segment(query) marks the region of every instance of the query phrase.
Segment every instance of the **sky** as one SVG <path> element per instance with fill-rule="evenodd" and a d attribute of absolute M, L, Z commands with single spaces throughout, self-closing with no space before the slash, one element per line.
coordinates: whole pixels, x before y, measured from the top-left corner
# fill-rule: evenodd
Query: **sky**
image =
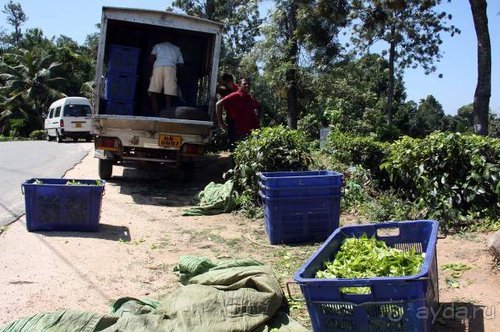
<path fill-rule="evenodd" d="M 469 2 L 465 0 L 453 0 L 451 4 L 446 4 L 442 8 L 453 15 L 452 23 L 461 30 L 461 34 L 452 38 L 444 34 L 441 49 L 443 57 L 437 65 L 437 72 L 426 76 L 422 69 L 406 69 L 404 78 L 407 95 L 407 101 L 412 100 L 418 102 L 431 94 L 441 103 L 446 114 L 455 115 L 460 107 L 472 103 L 477 80 L 477 42 Z M 171 0 L 73 0 L 69 1 L 55 0 L 13 0 L 20 4 L 28 19 L 24 28 L 40 28 L 46 37 L 50 38 L 54 36 L 64 35 L 81 44 L 85 41 L 86 36 L 97 31 L 96 24 L 100 22 L 102 6 L 108 6 L 164 10 L 171 4 Z M 492 52 L 492 86 L 490 104 L 491 110 L 500 115 L 500 0 L 488 0 L 488 9 L 489 29 Z M 272 5 L 272 0 L 265 0 L 260 14 L 264 16 Z M 0 13 L 0 27 L 10 32 L 4 13 Z M 9 1 L 1 0 L 2 8 Z M 437 77 L 439 73 L 443 74 L 442 78 Z"/>

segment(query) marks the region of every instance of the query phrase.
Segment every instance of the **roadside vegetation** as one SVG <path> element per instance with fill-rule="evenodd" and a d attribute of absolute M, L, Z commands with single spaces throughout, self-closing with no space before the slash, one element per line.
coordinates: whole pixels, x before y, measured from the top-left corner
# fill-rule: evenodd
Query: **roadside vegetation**
<path fill-rule="evenodd" d="M 402 137 L 392 142 L 381 141 L 373 136 L 359 137 L 332 131 L 320 149 L 316 140 L 309 141 L 301 131 L 277 126 L 253 132 L 250 138 L 238 145 L 235 152 L 235 167 L 230 173 L 234 180 L 235 188 L 239 192 L 240 207 L 249 216 L 261 216 L 256 173 L 260 171 L 279 171 L 325 169 L 334 170 L 343 173 L 344 187 L 341 203 L 342 211 L 351 213 L 362 219 L 373 221 L 432 219 L 440 221 L 440 230 L 445 233 L 469 230 L 500 230 L 500 187 L 499 183 L 500 169 L 500 139 L 473 135 L 437 131 L 423 138 Z"/>
<path fill-rule="evenodd" d="M 254 132 L 249 139 L 239 145 L 234 153 L 234 167 L 227 176 L 233 178 L 241 210 L 251 216 L 260 215 L 256 172 L 319 169 L 337 170 L 345 176 L 341 209 L 374 221 L 425 218 L 440 220 L 443 231 L 467 229 L 499 229 L 500 120 L 496 114 L 487 111 L 487 128 L 475 133 L 478 119 L 484 122 L 482 111 L 474 104 L 463 105 L 454 115 L 446 114 L 438 100 L 432 94 L 418 101 L 407 100 L 403 75 L 406 68 L 420 66 L 430 74 L 436 73 L 442 34 L 460 34 L 451 17 L 436 8 L 442 2 L 400 1 L 317 0 L 308 2 L 279 1 L 266 21 L 259 18 L 259 1 L 236 2 L 222 1 L 217 7 L 200 5 L 204 1 L 176 0 L 169 9 L 221 22 L 225 25 L 220 70 L 253 79 L 254 94 L 261 102 L 265 111 L 262 129 Z M 79 95 L 91 98 L 99 32 L 90 32 L 82 46 L 65 35 L 48 37 L 38 28 L 22 30 L 29 17 L 18 2 L 10 1 L 3 8 L 8 28 L 0 32 L 0 140 L 43 139 L 43 115 L 50 103 L 63 96 Z M 217 131 L 209 150 L 214 153 L 225 149 L 225 132 Z M 377 40 L 388 47 L 377 53 L 368 52 Z M 352 41 L 339 40 L 339 35 L 350 30 Z M 330 133 L 319 142 L 321 130 Z"/>

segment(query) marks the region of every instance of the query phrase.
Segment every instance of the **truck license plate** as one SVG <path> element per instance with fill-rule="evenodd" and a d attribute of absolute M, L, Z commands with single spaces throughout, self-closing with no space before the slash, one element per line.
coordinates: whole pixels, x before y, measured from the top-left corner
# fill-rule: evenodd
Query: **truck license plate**
<path fill-rule="evenodd" d="M 82 126 L 82 124 L 80 123 L 75 123 L 75 127 L 77 128 L 81 128 Z"/>
<path fill-rule="evenodd" d="M 160 134 L 159 137 L 159 145 L 165 147 L 171 147 L 180 148 L 182 141 L 182 137 L 180 136 L 168 135 Z"/>

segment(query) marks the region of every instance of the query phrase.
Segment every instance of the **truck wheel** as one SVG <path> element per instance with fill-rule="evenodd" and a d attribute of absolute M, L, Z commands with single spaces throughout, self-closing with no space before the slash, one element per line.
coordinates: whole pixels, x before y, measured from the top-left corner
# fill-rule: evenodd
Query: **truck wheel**
<path fill-rule="evenodd" d="M 63 141 L 63 136 L 61 135 L 57 132 L 56 133 L 56 139 L 57 143 L 62 143 Z"/>
<path fill-rule="evenodd" d="M 182 167 L 183 171 L 182 178 L 183 182 L 189 182 L 193 180 L 195 167 L 194 162 L 190 161 L 186 162 L 185 162 Z"/>
<path fill-rule="evenodd" d="M 46 132 L 46 139 L 48 142 L 52 141 L 52 139 L 48 132 Z"/>
<path fill-rule="evenodd" d="M 201 109 L 196 108 L 192 107 L 187 107 L 183 106 L 181 107 L 177 107 L 175 110 L 175 117 L 179 119 L 199 120 L 204 121 L 208 121 L 209 117 L 207 113 Z"/>
<path fill-rule="evenodd" d="M 113 164 L 111 160 L 107 160 L 99 159 L 98 164 L 98 169 L 99 177 L 104 180 L 107 180 L 111 178 L 112 176 L 112 172 Z"/>

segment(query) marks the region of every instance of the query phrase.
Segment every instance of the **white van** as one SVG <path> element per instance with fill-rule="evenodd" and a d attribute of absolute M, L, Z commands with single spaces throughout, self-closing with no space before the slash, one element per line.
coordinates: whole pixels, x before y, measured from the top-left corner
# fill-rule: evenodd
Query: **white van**
<path fill-rule="evenodd" d="M 92 136 L 90 132 L 92 110 L 90 101 L 86 98 L 82 97 L 67 97 L 58 100 L 52 103 L 49 108 L 47 116 L 45 120 L 44 127 L 48 142 L 55 138 L 57 142 L 61 142 L 66 137 L 71 138 L 75 141 L 82 138 L 89 142 L 92 140 Z"/>

